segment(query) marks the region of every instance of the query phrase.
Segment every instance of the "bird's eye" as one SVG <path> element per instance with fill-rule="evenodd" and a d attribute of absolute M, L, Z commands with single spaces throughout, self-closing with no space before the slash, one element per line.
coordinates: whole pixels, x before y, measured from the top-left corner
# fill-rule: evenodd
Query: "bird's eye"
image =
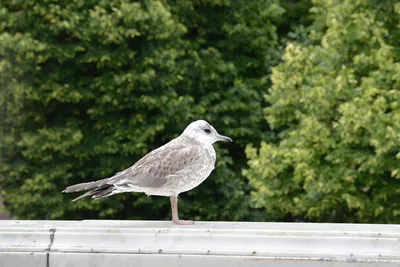
<path fill-rule="evenodd" d="M 210 129 L 204 129 L 204 133 L 205 131 L 208 135 L 209 134 L 211 133 Z"/>

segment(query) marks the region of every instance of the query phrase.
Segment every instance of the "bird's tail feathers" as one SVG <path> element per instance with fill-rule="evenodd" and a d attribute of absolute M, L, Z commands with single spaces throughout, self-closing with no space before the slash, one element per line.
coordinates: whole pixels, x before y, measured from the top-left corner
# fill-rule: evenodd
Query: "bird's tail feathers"
<path fill-rule="evenodd" d="M 114 190 L 115 188 L 113 184 L 115 177 L 109 177 L 111 178 L 106 178 L 101 180 L 73 185 L 68 187 L 61 192 L 66 193 L 68 193 L 84 191 L 89 191 L 82 195 L 72 200 L 72 202 L 76 201 L 80 199 L 88 196 L 92 196 L 93 199 L 97 199 L 109 196 L 115 194 Z"/>
<path fill-rule="evenodd" d="M 112 182 L 113 182 L 114 177 L 110 177 L 112 178 L 106 178 L 101 180 L 90 182 L 77 184 L 75 185 L 69 186 L 61 192 L 65 193 L 78 192 L 82 191 L 91 190 L 105 186 L 107 186 L 107 187 L 113 184 Z"/>
<path fill-rule="evenodd" d="M 106 186 L 105 186 L 91 190 L 80 196 L 72 200 L 72 202 L 74 202 L 80 199 L 88 196 L 92 196 L 92 199 L 98 199 L 110 196 L 114 194 L 118 193 L 118 192 L 113 185 L 108 185 Z"/>
<path fill-rule="evenodd" d="M 61 192 L 68 193 L 84 191 L 89 191 L 82 195 L 72 200 L 72 202 L 76 201 L 80 199 L 88 196 L 92 196 L 92 199 L 99 199 L 123 192 L 144 192 L 143 188 L 127 183 L 116 184 L 116 179 L 119 176 L 113 176 L 113 177 L 91 182 L 77 184 L 68 187 Z"/>
<path fill-rule="evenodd" d="M 93 195 L 94 194 L 96 193 L 94 191 L 90 191 L 88 192 L 84 193 L 86 194 L 81 195 L 78 197 L 72 200 L 71 202 L 74 202 L 82 198 Z"/>

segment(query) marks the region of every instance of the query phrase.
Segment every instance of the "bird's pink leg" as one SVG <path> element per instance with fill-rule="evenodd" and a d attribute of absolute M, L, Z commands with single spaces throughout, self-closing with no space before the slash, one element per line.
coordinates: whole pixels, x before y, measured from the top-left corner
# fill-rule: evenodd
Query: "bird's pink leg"
<path fill-rule="evenodd" d="M 178 213 L 178 203 L 177 196 L 170 196 L 171 207 L 172 211 L 172 222 L 179 225 L 192 225 L 194 222 L 190 220 L 179 220 Z"/>

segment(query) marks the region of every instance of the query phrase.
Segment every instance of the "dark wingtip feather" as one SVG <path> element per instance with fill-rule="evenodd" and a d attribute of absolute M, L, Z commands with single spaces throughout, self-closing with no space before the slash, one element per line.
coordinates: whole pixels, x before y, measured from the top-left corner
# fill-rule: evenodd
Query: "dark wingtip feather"
<path fill-rule="evenodd" d="M 82 198 L 92 195 L 96 193 L 96 191 L 91 191 L 87 192 L 84 194 L 72 200 L 71 202 L 74 202 Z"/>

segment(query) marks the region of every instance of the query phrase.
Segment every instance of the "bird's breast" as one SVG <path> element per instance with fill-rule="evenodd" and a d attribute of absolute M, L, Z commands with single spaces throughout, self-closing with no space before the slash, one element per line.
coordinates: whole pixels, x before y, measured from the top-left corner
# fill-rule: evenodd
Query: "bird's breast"
<path fill-rule="evenodd" d="M 214 169 L 216 158 L 216 153 L 213 147 L 211 146 L 210 148 L 206 147 L 205 152 L 206 155 L 204 160 L 204 164 L 205 164 L 211 167 L 212 165 L 212 169 Z"/>
<path fill-rule="evenodd" d="M 212 148 L 205 148 L 204 154 L 202 158 L 202 163 L 199 169 L 198 175 L 197 175 L 195 183 L 199 184 L 205 180 L 215 168 L 216 156 L 215 150 L 214 150 L 212 146 L 210 147 Z"/>
<path fill-rule="evenodd" d="M 207 148 L 204 149 L 202 154 L 198 163 L 193 166 L 193 170 L 189 176 L 184 178 L 184 181 L 181 180 L 180 182 L 184 182 L 179 186 L 179 193 L 187 191 L 192 189 L 196 187 L 204 181 L 208 177 L 215 167 L 216 156 L 215 151 L 211 146 L 211 149 Z"/>

